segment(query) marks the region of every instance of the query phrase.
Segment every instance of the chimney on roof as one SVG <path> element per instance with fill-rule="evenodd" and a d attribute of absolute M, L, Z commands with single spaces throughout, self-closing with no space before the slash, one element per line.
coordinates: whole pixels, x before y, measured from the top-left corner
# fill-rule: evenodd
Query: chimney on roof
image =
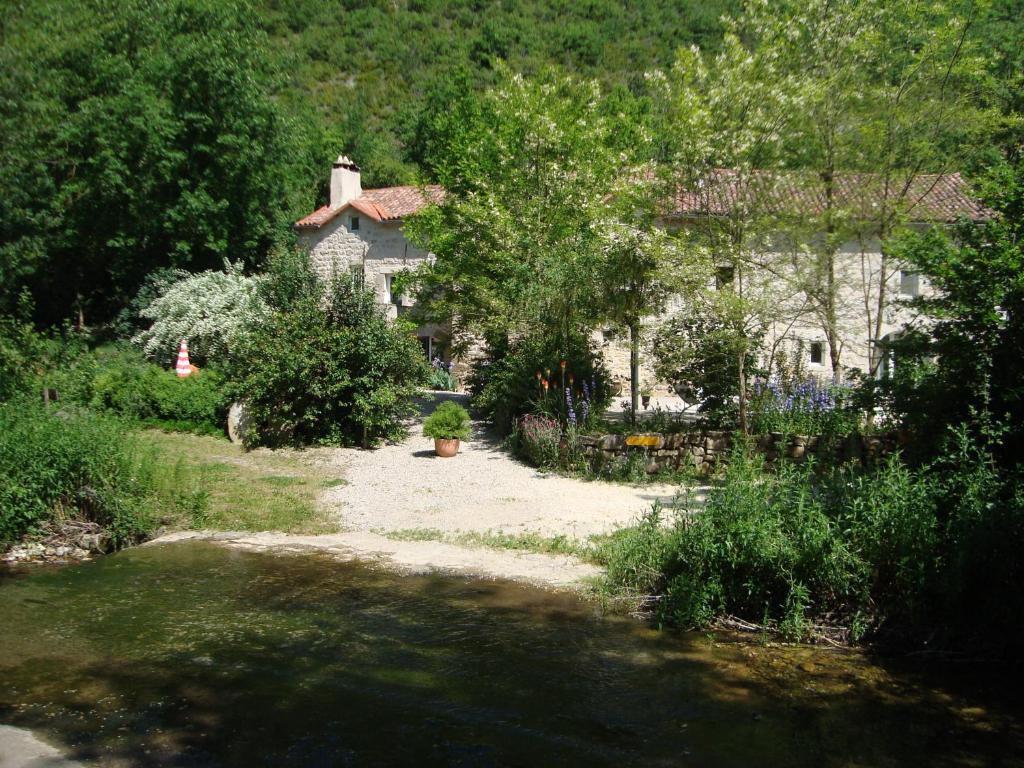
<path fill-rule="evenodd" d="M 361 184 L 360 169 L 353 161 L 346 156 L 339 156 L 333 165 L 332 169 L 330 187 L 330 209 L 338 209 L 352 200 L 360 196 L 362 192 Z"/>

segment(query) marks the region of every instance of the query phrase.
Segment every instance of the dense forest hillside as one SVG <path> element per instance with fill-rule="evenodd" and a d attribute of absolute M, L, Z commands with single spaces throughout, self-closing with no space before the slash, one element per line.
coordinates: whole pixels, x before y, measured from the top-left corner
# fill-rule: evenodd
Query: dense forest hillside
<path fill-rule="evenodd" d="M 503 59 L 512 69 L 529 74 L 552 64 L 612 86 L 641 86 L 644 71 L 670 65 L 679 46 L 717 47 L 721 36 L 721 16 L 739 7 L 737 0 L 501 0 L 492 3 L 485 0 L 351 0 L 339 4 L 310 0 L 261 0 L 260 23 L 268 34 L 287 80 L 281 95 L 297 112 L 312 106 L 323 125 L 361 161 L 370 183 L 382 184 L 412 181 L 424 158 L 416 134 L 420 114 L 431 94 L 452 87 L 480 88 L 490 82 L 495 62 Z"/>
<path fill-rule="evenodd" d="M 196 270 L 220 267 L 225 258 L 258 268 L 272 249 L 288 242 L 291 222 L 324 200 L 331 159 L 342 151 L 359 161 L 367 187 L 438 180 L 438 134 L 458 122 L 459 109 L 492 83 L 501 67 L 530 76 L 551 67 L 601 83 L 603 106 L 619 124 L 612 139 L 627 147 L 638 125 L 655 132 L 644 73 L 671 65 L 679 49 L 694 45 L 715 51 L 721 45 L 724 15 L 738 12 L 742 0 L 348 0 L 332 3 L 319 0 L 0 0 L 0 313 L 11 313 L 27 288 L 38 323 L 108 322 L 132 300 L 147 275 L 168 266 Z M 1024 0 L 995 0 L 975 8 L 971 31 L 992 53 L 988 65 L 1005 115 L 1021 112 Z M 1019 145 L 1020 126 L 1009 119 L 1000 151 Z"/>

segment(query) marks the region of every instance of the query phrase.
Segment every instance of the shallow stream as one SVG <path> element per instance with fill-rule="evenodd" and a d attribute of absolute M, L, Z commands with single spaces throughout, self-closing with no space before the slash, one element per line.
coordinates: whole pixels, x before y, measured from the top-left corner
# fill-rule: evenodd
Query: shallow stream
<path fill-rule="evenodd" d="M 975 663 L 879 662 L 859 653 L 808 648 L 773 648 L 700 635 L 659 632 L 627 618 L 608 617 L 576 597 L 512 584 L 437 576 L 400 576 L 311 555 L 257 555 L 198 541 L 134 549 L 85 564 L 0 577 L 0 722 L 34 729 L 76 759 L 105 766 L 636 765 L 753 766 L 1024 765 L 1024 729 L 1010 669 Z"/>

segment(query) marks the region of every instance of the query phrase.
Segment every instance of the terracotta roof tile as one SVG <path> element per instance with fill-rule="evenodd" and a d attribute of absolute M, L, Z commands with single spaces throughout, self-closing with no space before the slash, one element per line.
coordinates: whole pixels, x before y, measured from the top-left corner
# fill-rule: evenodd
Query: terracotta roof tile
<path fill-rule="evenodd" d="M 675 216 L 710 214 L 726 215 L 746 198 L 753 200 L 754 192 L 764 188 L 769 213 L 819 213 L 824 209 L 825 197 L 821 182 L 794 172 L 789 173 L 755 172 L 748 178 L 749 182 L 742 190 L 743 179 L 733 170 L 716 169 L 703 188 L 695 191 L 681 190 L 674 196 L 668 215 Z M 887 195 L 902 204 L 912 219 L 920 221 L 952 222 L 963 217 L 977 221 L 988 219 L 994 214 L 969 195 L 966 184 L 959 174 L 926 174 L 915 177 L 905 195 L 900 189 Z M 299 221 L 294 226 L 303 229 L 320 228 L 350 206 L 377 221 L 396 221 L 420 211 L 430 203 L 441 203 L 446 195 L 442 187 L 432 185 L 427 187 L 403 186 L 364 190 L 361 195 L 338 209 L 323 206 Z M 840 173 L 835 178 L 837 205 L 867 213 L 887 197 L 880 175 L 864 173 Z"/>
<path fill-rule="evenodd" d="M 782 173 L 758 171 L 743 179 L 737 172 L 726 169 L 716 169 L 701 188 L 697 190 L 680 189 L 674 198 L 669 215 L 727 215 L 746 200 L 751 202 L 763 192 L 768 213 L 819 214 L 825 209 L 825 193 L 821 180 L 794 172 Z M 866 214 L 887 199 L 902 206 L 906 214 L 916 221 L 953 222 L 962 217 L 977 221 L 989 218 L 994 214 L 968 194 L 967 185 L 959 174 L 922 174 L 913 179 L 905 193 L 901 188 L 885 190 L 883 176 L 866 173 L 842 173 L 836 175 L 834 186 L 837 206 Z"/>
<path fill-rule="evenodd" d="M 444 197 L 444 191 L 440 186 L 431 185 L 424 188 L 412 186 L 402 186 L 364 190 L 361 195 L 348 203 L 336 209 L 324 206 L 296 222 L 295 227 L 305 229 L 318 229 L 349 207 L 353 207 L 376 221 L 395 221 L 416 213 L 431 203 L 440 203 Z"/>

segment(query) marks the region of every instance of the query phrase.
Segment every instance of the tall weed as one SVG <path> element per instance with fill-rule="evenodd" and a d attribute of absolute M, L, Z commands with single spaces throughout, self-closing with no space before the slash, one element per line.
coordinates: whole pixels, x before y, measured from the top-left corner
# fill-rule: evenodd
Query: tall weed
<path fill-rule="evenodd" d="M 0 542 L 11 542 L 47 523 L 58 523 L 70 519 L 91 520 L 107 529 L 118 546 L 141 539 L 154 525 L 161 506 L 156 490 L 162 467 L 160 457 L 150 450 L 145 450 L 120 420 L 83 410 L 53 410 L 34 403 L 21 401 L 0 405 Z"/>

